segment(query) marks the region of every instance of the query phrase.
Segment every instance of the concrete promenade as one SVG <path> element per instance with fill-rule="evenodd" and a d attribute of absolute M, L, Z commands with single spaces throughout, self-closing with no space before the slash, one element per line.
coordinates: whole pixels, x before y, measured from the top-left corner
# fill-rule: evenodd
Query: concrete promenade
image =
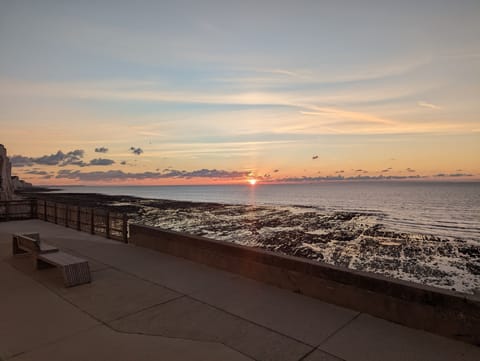
<path fill-rule="evenodd" d="M 480 348 L 425 332 L 411 329 L 363 314 L 179 258 L 69 229 L 39 220 L 0 222 L 0 360 L 209 360 L 303 360 L 308 361 L 369 360 L 422 360 L 480 360 Z M 29 256 L 12 257 L 11 235 L 16 232 L 40 232 L 42 239 L 68 252 L 90 260 L 93 283 L 65 289 L 57 269 L 35 270 Z"/>

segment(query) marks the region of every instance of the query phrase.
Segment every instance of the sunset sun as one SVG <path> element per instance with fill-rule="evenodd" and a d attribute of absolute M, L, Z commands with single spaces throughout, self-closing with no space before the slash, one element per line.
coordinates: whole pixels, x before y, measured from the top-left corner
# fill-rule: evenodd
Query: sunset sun
<path fill-rule="evenodd" d="M 257 180 L 255 179 L 249 179 L 248 181 L 251 186 L 252 184 L 252 186 L 256 184 L 257 182 Z"/>

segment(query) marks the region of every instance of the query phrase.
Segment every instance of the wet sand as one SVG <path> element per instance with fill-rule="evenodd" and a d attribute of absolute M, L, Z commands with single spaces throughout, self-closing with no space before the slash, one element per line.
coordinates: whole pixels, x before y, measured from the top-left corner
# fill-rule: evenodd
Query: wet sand
<path fill-rule="evenodd" d="M 128 213 L 131 222 L 198 235 L 252 247 L 258 247 L 272 251 L 364 271 L 378 273 L 390 277 L 471 294 L 480 291 L 480 245 L 475 240 L 452 238 L 440 238 L 433 235 L 396 232 L 386 229 L 382 224 L 382 215 L 377 213 L 341 212 L 329 212 L 312 207 L 294 206 L 255 206 L 145 199 L 127 196 L 112 196 L 96 194 L 61 193 L 30 193 L 24 195 L 88 207 L 107 208 L 112 211 Z"/>

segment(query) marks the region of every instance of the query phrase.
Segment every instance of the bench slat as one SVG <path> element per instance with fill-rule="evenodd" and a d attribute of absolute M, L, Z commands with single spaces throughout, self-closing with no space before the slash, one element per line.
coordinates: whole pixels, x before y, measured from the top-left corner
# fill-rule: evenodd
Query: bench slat
<path fill-rule="evenodd" d="M 82 263 L 87 262 L 86 260 L 72 255 L 61 251 L 57 252 L 44 254 L 39 255 L 38 258 L 50 263 L 52 263 L 58 266 L 63 266 L 71 264 Z"/>
<path fill-rule="evenodd" d="M 52 245 L 41 242 L 40 245 L 40 253 L 47 253 L 58 252 L 58 248 Z"/>

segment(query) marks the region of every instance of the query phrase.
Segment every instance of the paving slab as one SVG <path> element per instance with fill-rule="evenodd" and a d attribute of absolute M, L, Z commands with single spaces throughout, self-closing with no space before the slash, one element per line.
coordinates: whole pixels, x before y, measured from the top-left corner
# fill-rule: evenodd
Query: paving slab
<path fill-rule="evenodd" d="M 35 228 L 36 229 L 40 224 L 45 222 L 37 220 L 22 220 L 24 221 L 19 221 L 1 222 L 0 233 L 0 243 L 7 240 L 9 237 L 11 241 L 11 234 L 19 232 L 25 233 L 29 233 L 36 232 Z"/>
<path fill-rule="evenodd" d="M 33 267 L 33 263 L 30 256 L 21 256 L 19 257 L 12 257 L 8 261 L 18 270 L 46 286 L 54 292 L 89 314 L 105 322 L 119 318 L 178 297 L 180 294 L 160 286 L 151 283 L 114 269 L 104 267 L 100 270 L 91 272 L 92 279 L 91 283 L 69 288 L 64 287 L 63 278 L 56 268 L 37 270 Z"/>
<path fill-rule="evenodd" d="M 92 273 L 92 283 L 76 287 L 66 288 L 55 285 L 51 285 L 54 291 L 84 311 L 105 322 L 117 319 L 176 298 L 181 295 L 165 288 L 137 278 L 111 268 Z"/>
<path fill-rule="evenodd" d="M 1 242 L 0 240 L 0 259 L 2 259 L 11 255 L 12 253 L 12 246 L 10 241 L 10 243 L 6 242 Z"/>
<path fill-rule="evenodd" d="M 225 285 L 230 284 L 239 277 L 237 275 L 219 270 L 200 264 L 172 256 L 164 255 L 160 253 L 158 258 L 149 262 L 145 262 L 133 264 L 124 268 L 133 274 L 144 277 L 150 281 L 163 285 L 180 293 L 186 294 L 190 294 L 203 289 L 221 288 Z"/>
<path fill-rule="evenodd" d="M 3 294 L 9 294 L 16 291 L 17 289 L 28 288 L 33 287 L 31 286 L 36 284 L 29 278 L 16 271 L 13 267 L 4 260 L 0 260 L 0 288 Z"/>
<path fill-rule="evenodd" d="M 33 221 L 37 224 L 35 229 L 40 232 L 43 239 L 63 249 L 67 248 L 77 253 L 80 257 L 89 258 L 103 264 L 113 267 L 120 268 L 124 271 L 149 280 L 181 293 L 188 294 L 204 288 L 213 287 L 226 283 L 230 283 L 232 278 L 236 278 L 236 275 L 206 266 L 195 262 L 139 247 L 90 235 L 71 229 L 66 229 L 58 225 L 46 224 L 50 227 L 45 226 L 42 221 Z"/>
<path fill-rule="evenodd" d="M 95 259 L 110 266 L 120 268 L 125 271 L 148 280 L 172 289 L 180 293 L 187 294 L 209 287 L 218 287 L 225 283 L 230 283 L 232 279 L 237 277 L 237 275 L 208 267 L 204 265 L 189 261 L 184 259 L 134 246 L 121 244 L 117 245 L 102 244 L 98 244 L 93 247 L 86 249 L 78 250 L 83 254 Z"/>
<path fill-rule="evenodd" d="M 480 348 L 474 346 L 418 330 L 415 330 L 368 315 L 362 314 L 319 347 L 320 349 L 349 361 L 402 361 L 406 360 L 413 361 L 476 361 L 480 360 Z"/>
<path fill-rule="evenodd" d="M 275 332 L 224 312 L 185 296 L 181 298 L 160 306 L 136 314 L 111 323 L 114 329 L 130 332 L 139 332 L 152 335 L 168 335 L 172 337 L 178 337 L 199 340 L 220 342 L 257 360 L 298 360 L 313 348 Z"/>
<path fill-rule="evenodd" d="M 293 338 L 313 346 L 317 346 L 335 331 L 343 326 L 359 314 L 357 312 L 330 304 L 256 281 L 240 277 L 233 282 L 224 284 L 220 287 L 204 289 L 191 295 L 192 297 L 264 326 L 278 331 Z"/>
<path fill-rule="evenodd" d="M 98 324 L 95 320 L 60 298 L 26 275 L 22 274 L 0 260 L 0 286 L 2 290 L 0 300 L 0 358 L 4 359 L 54 341 L 82 330 L 86 330 Z"/>
<path fill-rule="evenodd" d="M 17 361 L 36 361 L 40 360 L 59 361 L 70 361 L 101 360 L 130 361 L 134 360 L 151 361 L 165 360 L 172 361 L 187 361 L 198 360 L 221 361 L 252 361 L 252 359 L 223 345 L 217 343 L 193 341 L 142 335 L 124 334 L 116 332 L 104 326 L 99 326 L 87 332 L 78 333 L 55 343 L 44 346 L 10 359 Z"/>
<path fill-rule="evenodd" d="M 57 245 L 59 247 L 75 250 L 85 255 L 91 254 L 102 259 L 105 263 L 115 265 L 121 265 L 136 264 L 138 257 L 147 260 L 155 256 L 155 252 L 151 250 L 148 252 L 142 252 L 142 249 L 122 242 L 104 239 L 97 239 L 100 237 L 90 235 L 79 231 L 67 230 L 71 238 L 64 238 L 61 233 L 53 235 L 46 232 L 42 233 L 43 238 L 49 243 Z"/>

